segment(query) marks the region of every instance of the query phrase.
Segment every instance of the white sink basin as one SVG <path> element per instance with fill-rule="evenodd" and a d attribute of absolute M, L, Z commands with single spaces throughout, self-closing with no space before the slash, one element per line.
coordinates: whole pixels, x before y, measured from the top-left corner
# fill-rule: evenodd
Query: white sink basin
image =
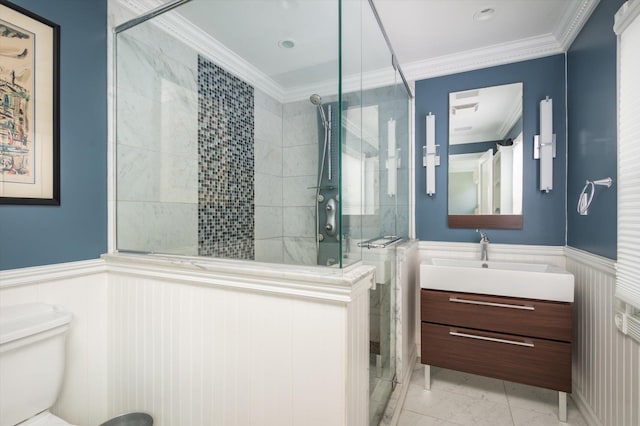
<path fill-rule="evenodd" d="M 561 268 L 552 265 L 531 263 L 505 262 L 433 258 L 421 263 L 420 268 L 420 288 L 440 290 L 525 298 L 566 302 L 574 302 L 574 276 Z"/>

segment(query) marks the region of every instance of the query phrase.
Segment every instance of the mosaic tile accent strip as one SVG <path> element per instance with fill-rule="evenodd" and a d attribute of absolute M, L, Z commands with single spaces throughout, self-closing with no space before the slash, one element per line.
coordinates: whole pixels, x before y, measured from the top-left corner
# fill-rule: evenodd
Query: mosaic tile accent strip
<path fill-rule="evenodd" d="M 199 255 L 238 259 L 254 259 L 254 88 L 202 56 L 198 56 L 198 161 L 199 165 L 198 180 L 198 222 Z"/>

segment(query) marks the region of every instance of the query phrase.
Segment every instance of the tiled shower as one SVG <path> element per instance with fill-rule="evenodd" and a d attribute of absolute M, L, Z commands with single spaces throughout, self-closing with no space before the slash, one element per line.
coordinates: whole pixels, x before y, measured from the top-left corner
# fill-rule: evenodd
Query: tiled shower
<path fill-rule="evenodd" d="M 369 363 L 370 423 L 379 423 L 397 376 L 396 331 L 396 247 L 370 248 L 367 242 L 389 236 L 407 238 L 409 230 L 410 157 L 409 146 L 409 92 L 398 68 L 391 66 L 390 53 L 369 2 L 309 2 L 298 6 L 309 11 L 296 18 L 315 22 L 321 14 L 328 19 L 320 30 L 330 41 L 323 50 L 306 47 L 325 62 L 312 64 L 303 60 L 310 52 L 286 53 L 276 50 L 269 54 L 294 63 L 281 74 L 269 70 L 279 65 L 248 53 L 245 47 L 271 35 L 249 32 L 234 56 L 214 36 L 233 44 L 240 31 L 204 33 L 184 19 L 200 20 L 202 7 L 242 8 L 242 3 L 212 3 L 202 0 L 190 0 L 160 15 L 116 29 L 116 247 L 119 252 L 147 253 L 188 257 L 186 262 L 201 264 L 203 257 L 311 267 L 316 275 L 326 273 L 318 266 L 347 267 L 360 261 L 377 267 L 376 288 L 369 291 Z M 330 232 L 329 215 L 336 216 L 335 232 Z M 230 16 L 239 11 L 226 10 L 219 15 Z M 280 7 L 266 2 L 259 7 Z M 323 113 L 331 117 L 325 122 L 320 118 Z M 243 60 L 242 51 L 253 61 Z"/>

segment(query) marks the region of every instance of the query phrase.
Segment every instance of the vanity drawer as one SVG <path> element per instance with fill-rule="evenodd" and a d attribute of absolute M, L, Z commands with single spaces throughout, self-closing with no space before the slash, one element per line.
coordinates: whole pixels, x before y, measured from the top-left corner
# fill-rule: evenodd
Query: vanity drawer
<path fill-rule="evenodd" d="M 422 323 L 421 338 L 422 338 L 421 363 L 486 376 L 571 393 L 571 343 L 551 341 L 527 337 L 523 337 L 427 323 Z"/>
<path fill-rule="evenodd" d="M 572 303 L 551 302 L 536 300 L 475 294 L 421 289 L 421 320 L 441 324 L 445 324 L 477 329 L 489 330 L 498 332 L 550 339 L 568 342 L 572 341 Z"/>

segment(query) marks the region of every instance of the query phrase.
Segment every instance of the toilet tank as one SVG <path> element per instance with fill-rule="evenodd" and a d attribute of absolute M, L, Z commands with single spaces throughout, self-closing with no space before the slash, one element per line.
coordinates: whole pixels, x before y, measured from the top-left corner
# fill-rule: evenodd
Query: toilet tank
<path fill-rule="evenodd" d="M 55 403 L 62 384 L 65 358 L 65 337 L 72 317 L 69 312 L 60 307 L 41 303 L 33 303 L 0 308 L 0 426 L 12 426 L 48 409 Z"/>

